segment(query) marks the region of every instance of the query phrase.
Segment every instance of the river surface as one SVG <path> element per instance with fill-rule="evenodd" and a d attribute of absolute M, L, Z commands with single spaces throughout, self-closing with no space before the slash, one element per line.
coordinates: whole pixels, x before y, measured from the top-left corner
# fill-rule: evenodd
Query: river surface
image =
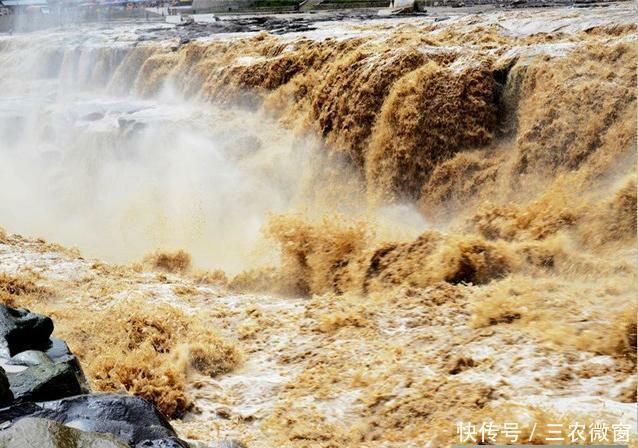
<path fill-rule="evenodd" d="M 516 419 L 534 444 L 544 442 L 529 432 L 532 424 L 595 420 L 630 425 L 636 437 L 635 368 L 635 254 L 635 59 L 636 37 L 632 5 L 621 3 L 604 7 L 506 11 L 490 8 L 442 10 L 419 16 L 380 19 L 367 16 L 306 16 L 292 28 L 287 15 L 262 22 L 244 16 L 217 26 L 205 15 L 192 27 L 130 22 L 69 27 L 0 37 L 0 227 L 0 271 L 42 285 L 47 295 L 16 298 L 23 305 L 56 317 L 56 332 L 78 353 L 94 389 L 130 391 L 154 400 L 173 419 L 181 437 L 205 442 L 236 438 L 251 447 L 370 447 L 445 446 L 455 440 L 455 422 Z M 126 345 L 132 334 L 152 335 L 165 331 L 168 348 L 150 353 L 148 344 Z M 196 368 L 193 360 L 202 351 L 224 368 L 212 375 Z M 192 256 L 185 261 L 173 254 L 180 248 Z"/>

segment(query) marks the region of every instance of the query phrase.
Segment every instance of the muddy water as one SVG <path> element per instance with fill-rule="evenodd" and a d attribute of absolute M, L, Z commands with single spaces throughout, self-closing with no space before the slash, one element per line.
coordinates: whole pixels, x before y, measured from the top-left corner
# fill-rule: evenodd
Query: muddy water
<path fill-rule="evenodd" d="M 221 268 L 233 273 L 259 262 L 260 256 L 252 257 L 267 214 L 290 210 L 294 207 L 313 206 L 311 196 L 320 196 L 312 191 L 323 181 L 316 176 L 327 169 L 340 170 L 339 163 L 330 163 L 322 155 L 319 141 L 282 129 L 275 120 L 254 110 L 185 99 L 169 87 L 152 99 L 142 99 L 133 92 L 124 95 L 110 94 L 119 85 L 129 89 L 136 81 L 135 73 L 128 77 L 122 62 L 133 49 L 130 44 L 114 44 L 109 36 L 83 37 L 61 34 L 52 45 L 46 35 L 5 39 L 2 81 L 2 158 L 3 222 L 8 230 L 40 236 L 82 249 L 85 253 L 121 263 L 140 258 L 156 248 L 186 248 L 201 266 Z"/>
<path fill-rule="evenodd" d="M 6 230 L 79 247 L 84 255 L 129 266 L 107 265 L 41 241 L 2 235 L 3 271 L 44 287 L 7 300 L 58 315 L 59 330 L 81 357 L 95 388 L 128 391 L 152 399 L 173 418 L 182 435 L 193 439 L 238 438 L 253 446 L 444 446 L 455 439 L 454 421 L 518 420 L 531 442 L 542 443 L 544 434 L 531 434 L 532 424 L 602 420 L 635 425 L 636 152 L 635 29 L 623 4 L 599 9 L 556 9 L 317 24 L 315 31 L 277 36 L 259 33 L 208 36 L 183 44 L 166 31 L 137 26 L 56 31 L 0 37 L 0 222 Z M 150 251 L 184 249 L 194 258 L 161 253 L 132 265 Z"/>
<path fill-rule="evenodd" d="M 2 189 L 6 194 L 2 201 L 4 224 L 8 230 L 40 236 L 82 249 L 85 253 L 120 263 L 135 260 L 157 248 L 188 250 L 203 267 L 220 268 L 232 273 L 269 261 L 268 254 L 255 251 L 267 214 L 309 208 L 315 213 L 365 208 L 356 174 L 338 160 L 327 160 L 325 148 L 315 136 L 294 133 L 281 127 L 275 119 L 254 107 L 209 103 L 196 98 L 185 99 L 180 83 L 168 84 L 151 98 L 138 95 L 144 88 L 144 73 L 138 73 L 144 58 L 175 44 L 170 40 L 135 49 L 136 38 L 121 30 L 90 31 L 86 37 L 79 32 L 22 36 L 4 39 L 1 106 L 3 153 Z M 404 207 L 391 207 L 387 213 L 408 222 L 420 231 L 425 225 L 417 212 Z M 338 194 L 333 189 L 344 195 L 342 204 L 325 202 L 322 196 Z M 325 176 L 335 177 L 337 185 L 330 187 Z"/>

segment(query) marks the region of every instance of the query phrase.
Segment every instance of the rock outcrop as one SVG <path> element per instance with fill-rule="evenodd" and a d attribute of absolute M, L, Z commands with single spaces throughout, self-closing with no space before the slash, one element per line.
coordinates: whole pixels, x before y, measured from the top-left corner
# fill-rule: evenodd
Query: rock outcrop
<path fill-rule="evenodd" d="M 64 341 L 51 336 L 54 324 L 48 317 L 0 304 L 0 448 L 44 447 L 51 448 L 119 448 L 123 447 L 146 448 L 191 448 L 190 444 L 180 439 L 168 421 L 153 403 L 139 397 L 119 394 L 91 393 L 78 359 L 73 355 Z M 235 442 L 220 442 L 220 446 L 243 447 Z"/>
<path fill-rule="evenodd" d="M 125 448 L 129 446 L 108 434 L 101 434 L 93 432 L 87 432 L 66 426 L 54 421 L 37 418 L 24 418 L 13 425 L 8 429 L 0 432 L 0 448 L 31 448 L 35 447 L 42 448 L 64 447 L 83 448 Z"/>
<path fill-rule="evenodd" d="M 51 319 L 47 317 L 33 313 L 28 310 L 20 308 L 13 308 L 0 303 L 0 357 L 7 358 L 24 351 L 32 349 L 39 350 L 46 350 L 50 344 L 49 338 L 53 330 L 53 323 Z"/>
<path fill-rule="evenodd" d="M 7 406 L 13 402 L 13 394 L 10 388 L 9 382 L 4 369 L 0 366 L 0 406 Z"/>
<path fill-rule="evenodd" d="M 13 393 L 15 400 L 20 401 L 30 400 L 31 401 L 44 401 L 82 394 L 87 392 L 86 388 L 83 383 L 83 376 L 79 377 L 71 361 L 66 361 L 55 363 L 50 361 L 36 365 L 32 365 L 21 371 L 8 376 L 10 388 Z"/>
<path fill-rule="evenodd" d="M 0 410 L 0 423 L 17 421 L 26 417 L 36 417 L 55 421 L 88 432 L 110 433 L 130 446 L 143 447 L 188 448 L 189 444 L 178 439 L 176 433 L 166 419 L 152 403 L 139 397 L 115 394 L 86 394 L 45 402 L 27 402 L 19 403 L 4 409 Z"/>
<path fill-rule="evenodd" d="M 0 364 L 4 370 L 11 394 L 11 400 L 0 400 L 1 404 L 5 406 L 13 401 L 44 401 L 88 393 L 90 390 L 78 359 L 72 354 L 64 341 L 51 336 L 54 326 L 50 318 L 19 308 L 13 308 L 0 303 Z"/>

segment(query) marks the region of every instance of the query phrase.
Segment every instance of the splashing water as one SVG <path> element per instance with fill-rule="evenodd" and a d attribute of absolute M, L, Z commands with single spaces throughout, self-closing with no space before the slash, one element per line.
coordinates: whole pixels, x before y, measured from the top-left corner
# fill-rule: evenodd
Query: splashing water
<path fill-rule="evenodd" d="M 223 269 L 232 276 L 193 273 L 187 252 L 159 253 L 149 258 L 156 277 L 134 267 L 111 267 L 61 255 L 46 244 L 7 237 L 9 266 L 22 252 L 46 251 L 60 266 L 49 267 L 71 292 L 49 302 L 25 293 L 10 300 L 66 314 L 62 330 L 72 344 L 85 345 L 85 327 L 91 325 L 89 373 L 100 387 L 118 388 L 143 363 L 149 371 L 159 363 L 175 370 L 175 380 L 152 397 L 167 413 L 182 415 L 168 405 L 176 392 L 185 405 L 193 398 L 204 411 L 177 423 L 182 431 L 210 439 L 216 430 L 251 441 L 250 446 L 444 446 L 454 439 L 451 420 L 507 418 L 520 411 L 540 422 L 568 418 L 555 410 L 569 402 L 586 422 L 600 415 L 635 422 L 636 275 L 636 27 L 623 5 L 605 8 L 494 12 L 480 16 L 458 13 L 439 21 L 431 17 L 322 25 L 314 32 L 277 37 L 261 33 L 209 37 L 181 44 L 145 26 L 86 28 L 0 37 L 0 223 L 8 229 L 78 246 L 90 255 L 128 263 L 158 248 L 185 249 L 199 266 Z M 163 330 L 178 358 L 170 361 L 166 353 L 136 351 L 131 357 L 116 343 L 113 353 L 103 353 L 105 324 L 99 314 L 129 308 L 142 335 L 174 311 L 145 309 L 158 301 L 178 304 L 183 328 Z M 191 378 L 185 359 L 206 347 L 181 348 L 177 337 L 194 344 L 201 327 L 186 325 L 194 318 L 223 331 L 248 354 L 242 367 L 239 352 L 210 336 L 211 353 L 199 353 L 205 362 L 227 357 L 224 372 Z M 108 377 L 118 354 L 124 359 L 121 378 Z M 73 293 L 95 308 L 90 316 L 73 302 Z M 68 267 L 76 267 L 89 286 L 76 285 Z M 155 379 L 140 380 L 138 394 L 155 388 Z M 117 302 L 130 294 L 141 297 L 140 305 Z"/>
<path fill-rule="evenodd" d="M 5 39 L 0 77 L 0 135 L 2 146 L 0 215 L 6 228 L 74 245 L 91 255 L 119 262 L 134 260 L 157 248 L 186 248 L 201 266 L 220 268 L 232 273 L 268 259 L 267 255 L 254 253 L 268 213 L 280 213 L 296 207 L 314 208 L 313 213 L 347 207 L 355 202 L 342 195 L 343 204 L 327 204 L 321 192 L 340 187 L 329 187 L 325 177 L 355 179 L 342 182 L 341 194 L 359 196 L 356 176 L 339 162 L 328 160 L 319 141 L 303 135 L 294 135 L 254 109 L 221 106 L 190 99 L 168 86 L 150 100 L 133 94 L 116 95 L 117 86 L 129 88 L 141 79 L 126 76 L 136 50 L 131 44 L 112 42 L 111 37 L 96 33 L 78 44 L 79 36 L 69 33 L 49 42 L 47 36 L 19 37 L 19 41 Z M 389 212 L 384 216 L 401 218 L 401 213 Z M 424 225 L 418 218 L 414 228 Z"/>

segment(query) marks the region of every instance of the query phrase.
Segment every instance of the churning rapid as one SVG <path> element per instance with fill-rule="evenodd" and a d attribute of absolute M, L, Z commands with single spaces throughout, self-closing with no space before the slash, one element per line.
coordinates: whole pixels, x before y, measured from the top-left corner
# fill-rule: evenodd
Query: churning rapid
<path fill-rule="evenodd" d="M 59 331 L 81 357 L 92 385 L 99 390 L 126 390 L 152 400 L 174 420 L 181 436 L 195 440 L 234 437 L 250 447 L 443 446 L 456 441 L 456 422 L 519 421 L 531 443 L 543 443 L 545 434 L 531 431 L 533 423 L 604 420 L 632 424 L 635 439 L 636 367 L 636 32 L 631 4 L 599 8 L 533 10 L 317 23 L 315 30 L 276 36 L 264 32 L 213 35 L 188 41 L 167 25 L 85 26 L 0 37 L 0 226 L 0 298 L 58 317 Z M 13 234 L 45 238 L 117 265 L 87 260 L 71 249 Z"/>

